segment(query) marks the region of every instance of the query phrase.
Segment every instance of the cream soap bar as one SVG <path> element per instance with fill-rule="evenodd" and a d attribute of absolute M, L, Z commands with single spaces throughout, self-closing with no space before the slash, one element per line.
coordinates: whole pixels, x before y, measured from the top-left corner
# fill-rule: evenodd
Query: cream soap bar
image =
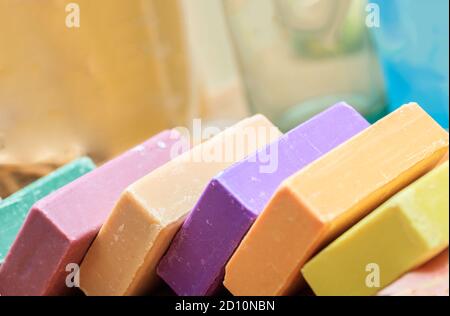
<path fill-rule="evenodd" d="M 177 153 L 172 147 L 183 148 L 180 144 L 184 142 L 177 131 L 165 131 L 153 137 L 144 143 L 132 149 L 38 201 L 31 209 L 18 236 L 0 269 L 0 294 L 9 296 L 26 295 L 58 295 L 70 293 L 77 284 L 74 280 L 70 281 L 70 274 L 76 271 L 86 252 L 123 190 L 130 184 L 171 159 Z"/>
<path fill-rule="evenodd" d="M 438 254 L 448 246 L 449 236 L 449 166 L 447 162 L 415 182 L 397 194 L 366 217 L 337 239 L 305 265 L 302 271 L 304 277 L 313 290 L 318 295 L 358 296 L 365 295 L 373 295 L 405 273 L 423 264 Z"/>
<path fill-rule="evenodd" d="M 410 104 L 400 108 L 284 181 L 254 224 L 226 266 L 224 285 L 235 295 L 281 295 L 294 293 L 302 285 L 301 268 L 316 252 L 397 192 L 436 166 L 448 149 L 448 133 L 444 130 L 416 104 Z"/>
<path fill-rule="evenodd" d="M 258 115 L 242 121 L 170 162 L 133 184 L 122 194 L 118 203 L 89 250 L 81 266 L 81 289 L 88 295 L 135 295 L 144 293 L 152 288 L 157 280 L 156 269 L 157 264 L 169 245 L 172 239 L 188 214 L 192 209 L 210 180 L 221 171 L 278 138 L 281 134 L 265 117 Z"/>

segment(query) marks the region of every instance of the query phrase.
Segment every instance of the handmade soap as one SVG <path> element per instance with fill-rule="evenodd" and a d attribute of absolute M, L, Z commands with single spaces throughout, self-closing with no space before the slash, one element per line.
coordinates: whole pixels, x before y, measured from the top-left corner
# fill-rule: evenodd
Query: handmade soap
<path fill-rule="evenodd" d="M 438 164 L 439 165 L 443 164 L 449 160 L 449 153 L 447 150 L 447 152 L 444 156 L 440 161 Z"/>
<path fill-rule="evenodd" d="M 448 149 L 448 133 L 444 130 L 416 104 L 409 104 L 400 108 L 287 179 L 280 186 L 237 249 L 227 265 L 224 284 L 234 295 L 276 295 L 291 294 L 301 286 L 303 281 L 300 271 L 305 262 L 317 251 L 391 196 L 433 168 Z"/>
<path fill-rule="evenodd" d="M 172 131 L 165 131 L 102 166 L 67 185 L 36 203 L 32 208 L 18 236 L 0 269 L 0 295 L 56 295 L 70 293 L 70 288 L 66 286 L 66 279 L 74 266 L 68 264 L 80 264 L 88 248 L 122 192 L 128 185 L 170 160 L 177 152 L 172 147 L 176 145 L 181 151 L 183 147 L 178 145 L 183 141 L 178 132 Z"/>
<path fill-rule="evenodd" d="M 19 230 L 22 225 L 29 210 L 34 203 L 56 190 L 92 170 L 96 167 L 90 158 L 84 157 L 72 162 L 56 170 L 50 174 L 34 182 L 0 202 L 0 264 L 2 263 L 11 245 L 16 237 Z"/>
<path fill-rule="evenodd" d="M 125 191 L 85 257 L 81 267 L 81 289 L 88 295 L 130 295 L 141 294 L 151 289 L 157 280 L 156 266 L 189 212 L 190 212 L 211 179 L 219 172 L 278 138 L 281 134 L 264 116 L 258 115 L 242 121 L 160 168 L 133 184 Z"/>
<path fill-rule="evenodd" d="M 448 247 L 449 237 L 449 166 L 447 162 L 429 173 L 398 193 L 367 216 L 333 242 L 304 266 L 301 272 L 316 295 L 357 295 L 373 295 L 405 273 L 423 264 Z"/>
<path fill-rule="evenodd" d="M 158 266 L 158 274 L 179 295 L 203 295 L 212 294 L 217 290 L 223 279 L 225 265 L 247 231 L 279 185 L 284 179 L 364 129 L 369 125 L 366 120 L 346 104 L 341 103 L 334 106 L 294 129 L 276 141 L 216 176 L 211 182 L 177 234 L 168 251 Z"/>
<path fill-rule="evenodd" d="M 376 294 L 380 296 L 449 296 L 449 252 L 448 249 L 420 267 L 406 274 Z"/>
<path fill-rule="evenodd" d="M 47 159 L 59 160 L 64 152 L 79 148 L 101 161 L 116 155 L 173 124 L 180 124 L 185 121 L 195 102 L 192 97 L 197 81 L 191 63 L 191 45 L 185 21 L 184 0 L 138 0 L 134 1 L 106 0 L 16 1 L 0 1 L 0 29 L 14 32 L 0 32 L 0 131 L 4 137 L 5 147 L 0 152 L 0 162 L 31 164 Z M 79 27 L 73 23 L 79 15 Z"/>

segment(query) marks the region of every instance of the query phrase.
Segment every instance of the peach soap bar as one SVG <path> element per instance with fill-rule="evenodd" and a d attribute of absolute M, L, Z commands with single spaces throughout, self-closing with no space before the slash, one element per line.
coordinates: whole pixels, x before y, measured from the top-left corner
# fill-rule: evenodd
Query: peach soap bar
<path fill-rule="evenodd" d="M 431 260 L 420 267 L 406 274 L 399 279 L 380 291 L 377 295 L 382 296 L 449 296 L 449 253 L 448 248 L 446 250 Z"/>
<path fill-rule="evenodd" d="M 277 139 L 282 134 L 263 116 L 257 115 L 240 122 L 175 159 L 133 184 L 122 194 L 118 203 L 97 236 L 81 265 L 80 276 L 81 288 L 86 295 L 137 295 L 150 291 L 157 280 L 156 269 L 157 264 L 167 249 L 172 239 L 188 214 L 192 209 L 209 182 L 215 175 L 243 158 Z"/>
<path fill-rule="evenodd" d="M 293 293 L 302 286 L 301 268 L 316 252 L 397 192 L 436 166 L 448 149 L 448 133 L 443 129 L 416 104 L 412 103 L 401 107 L 351 139 L 290 177 L 283 182 L 245 237 L 226 267 L 224 284 L 234 295 L 283 295 Z"/>
<path fill-rule="evenodd" d="M 165 131 L 153 137 L 144 143 L 132 149 L 38 201 L 31 209 L 18 236 L 0 269 L 0 294 L 9 296 L 26 295 L 58 295 L 70 293 L 74 284 L 66 280 L 76 264 L 80 264 L 86 252 L 123 190 L 130 184 L 170 160 L 175 153 L 172 146 L 183 147 L 178 145 L 185 142 L 177 131 Z"/>
<path fill-rule="evenodd" d="M 449 239 L 449 167 L 448 162 L 435 169 L 394 196 L 342 235 L 305 265 L 302 271 L 303 275 L 316 295 L 343 295 L 350 296 L 373 295 L 405 273 L 423 264 L 445 249 L 448 245 Z"/>

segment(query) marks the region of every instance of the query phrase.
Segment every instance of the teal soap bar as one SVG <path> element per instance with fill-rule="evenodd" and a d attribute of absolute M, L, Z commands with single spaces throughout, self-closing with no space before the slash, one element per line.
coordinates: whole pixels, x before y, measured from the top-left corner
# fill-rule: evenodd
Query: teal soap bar
<path fill-rule="evenodd" d="M 82 157 L 67 164 L 56 170 L 48 175 L 37 180 L 0 202 L 0 264 L 3 262 L 9 249 L 14 241 L 32 205 L 39 200 L 51 193 L 94 169 L 95 165 L 89 157 Z"/>

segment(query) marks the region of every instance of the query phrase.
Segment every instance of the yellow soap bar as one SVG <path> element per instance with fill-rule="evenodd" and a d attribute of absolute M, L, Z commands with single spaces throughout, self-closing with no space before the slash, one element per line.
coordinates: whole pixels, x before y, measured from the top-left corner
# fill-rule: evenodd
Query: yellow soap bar
<path fill-rule="evenodd" d="M 444 130 L 415 103 L 403 106 L 321 158 L 290 177 L 280 186 L 227 265 L 224 284 L 234 295 L 281 295 L 294 293 L 302 284 L 301 269 L 306 261 L 320 249 L 394 194 L 433 168 L 448 149 L 448 133 Z"/>
<path fill-rule="evenodd" d="M 237 124 L 171 161 L 130 186 L 122 195 L 109 218 L 103 226 L 81 265 L 80 276 L 81 289 L 88 295 L 135 295 L 144 293 L 152 288 L 158 279 L 156 275 L 156 266 L 185 218 L 191 210 L 212 177 L 235 162 L 244 158 L 249 154 L 277 139 L 281 134 L 264 116 L 256 115 Z"/>
<path fill-rule="evenodd" d="M 397 194 L 366 217 L 337 239 L 305 265 L 302 271 L 303 275 L 316 295 L 373 295 L 408 271 L 413 269 L 428 261 L 447 247 L 449 240 L 449 166 L 447 162 L 415 182 Z"/>

